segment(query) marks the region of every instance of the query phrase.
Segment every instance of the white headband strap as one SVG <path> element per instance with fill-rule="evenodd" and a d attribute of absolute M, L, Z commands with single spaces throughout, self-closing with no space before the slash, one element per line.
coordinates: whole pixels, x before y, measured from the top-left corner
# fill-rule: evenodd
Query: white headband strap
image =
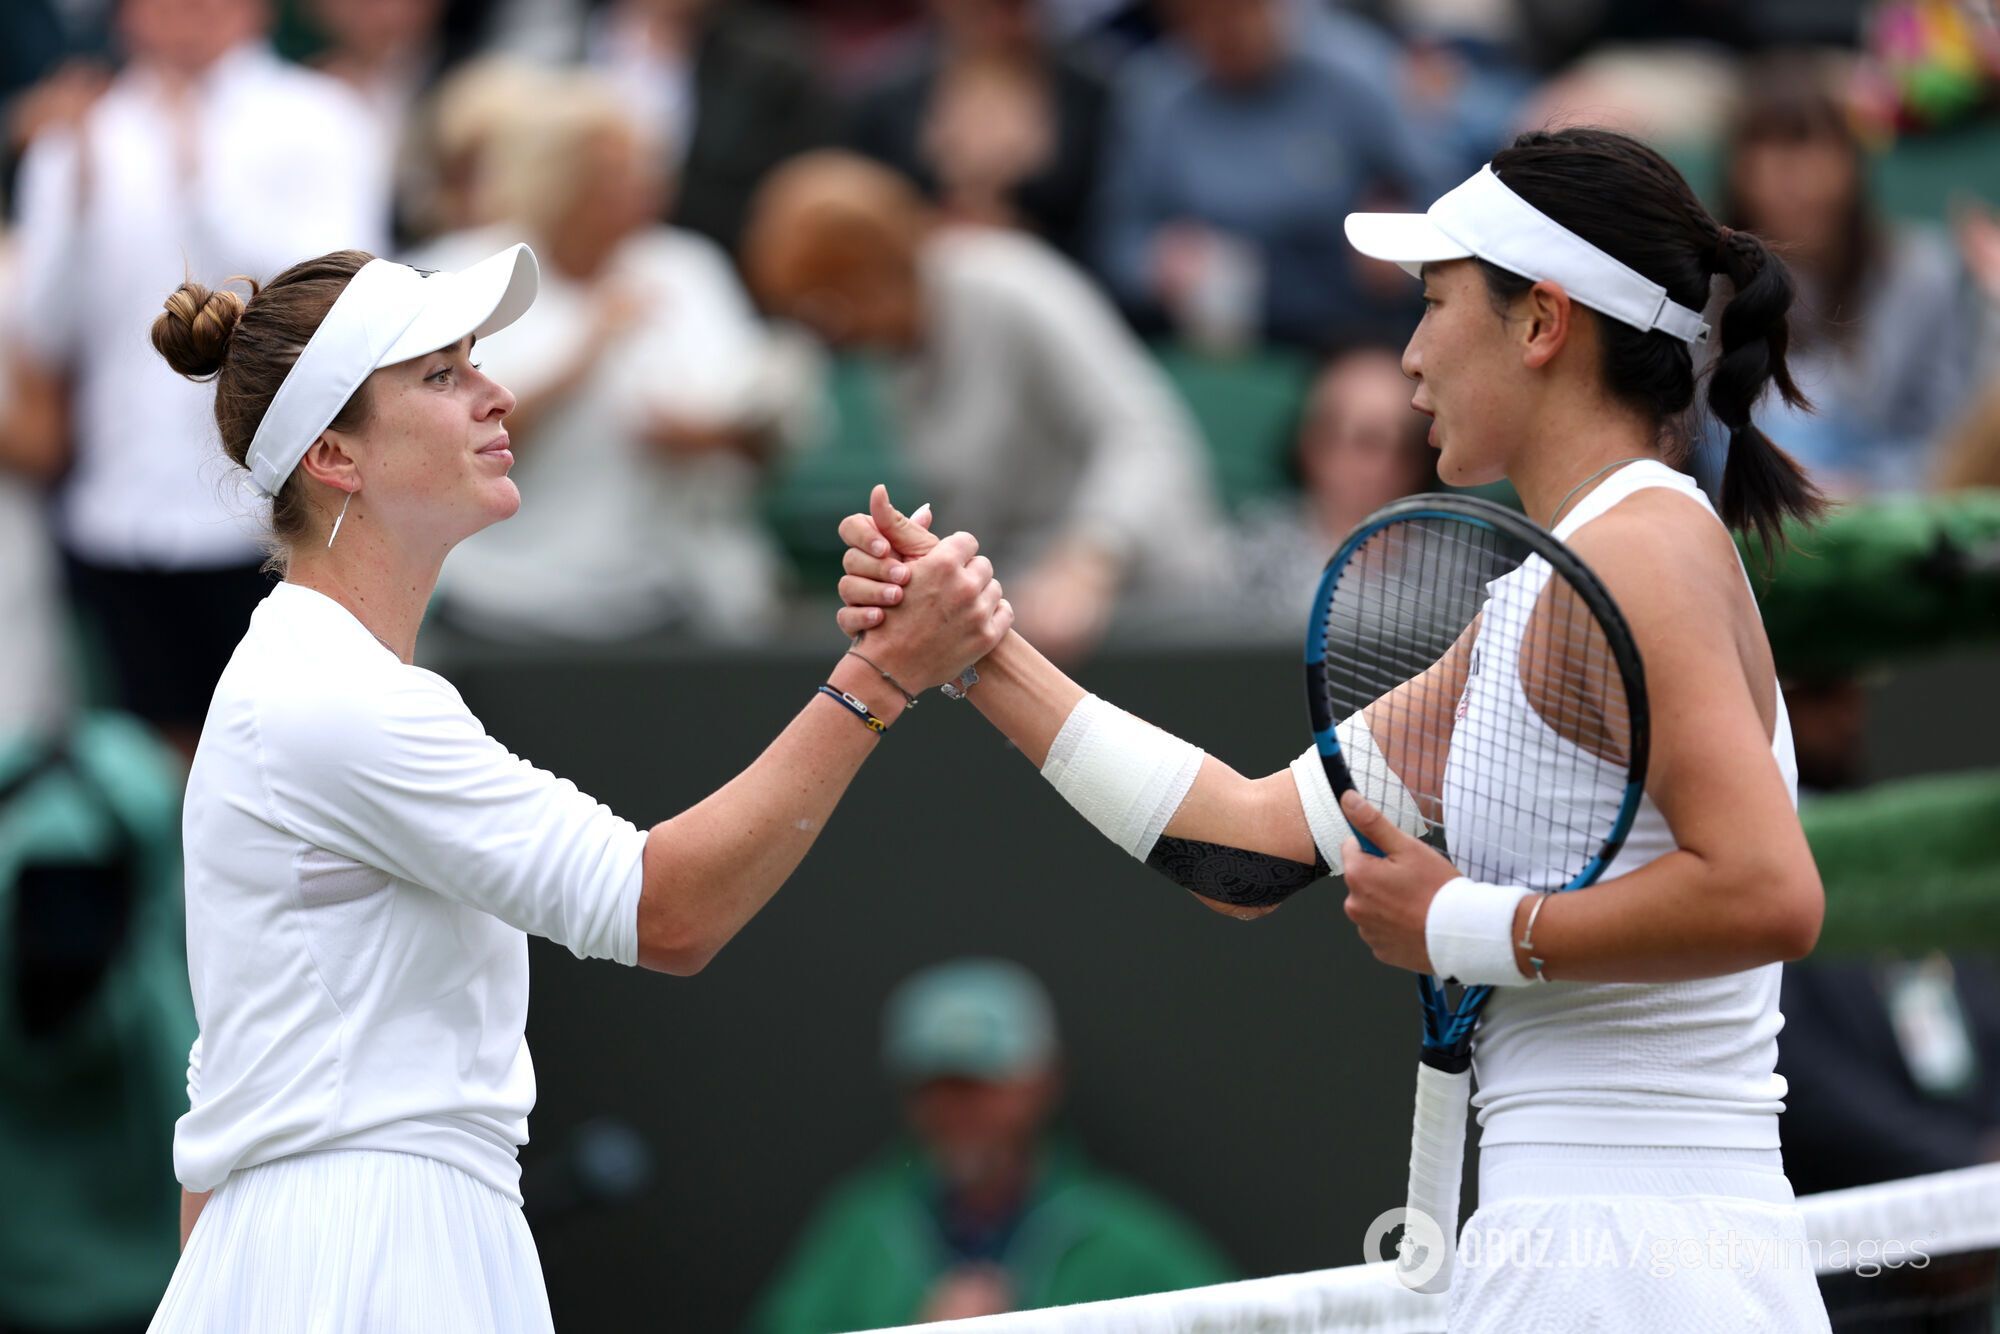
<path fill-rule="evenodd" d="M 1522 277 L 1559 282 L 1573 300 L 1642 331 L 1660 330 L 1691 344 L 1705 343 L 1711 331 L 1699 313 L 1673 301 L 1662 287 L 1548 217 L 1508 188 L 1488 166 L 1434 202 L 1426 216 L 1447 237 L 1473 254 Z"/>
<path fill-rule="evenodd" d="M 409 266 L 374 258 L 357 271 L 319 325 L 275 394 L 253 437 L 247 460 L 255 485 L 265 495 L 275 497 L 302 457 L 425 308 L 422 286 L 424 275 Z"/>

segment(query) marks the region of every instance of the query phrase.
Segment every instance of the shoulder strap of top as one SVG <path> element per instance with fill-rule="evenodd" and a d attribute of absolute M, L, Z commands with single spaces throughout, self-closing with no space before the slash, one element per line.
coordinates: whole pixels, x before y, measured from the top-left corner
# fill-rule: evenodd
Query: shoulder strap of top
<path fill-rule="evenodd" d="M 1692 478 L 1657 460 L 1640 459 L 1616 469 L 1586 495 L 1559 520 L 1553 535 L 1565 541 L 1585 524 L 1598 517 L 1629 496 L 1641 490 L 1656 487 L 1675 489 L 1693 498 L 1714 514 L 1713 506 Z"/>

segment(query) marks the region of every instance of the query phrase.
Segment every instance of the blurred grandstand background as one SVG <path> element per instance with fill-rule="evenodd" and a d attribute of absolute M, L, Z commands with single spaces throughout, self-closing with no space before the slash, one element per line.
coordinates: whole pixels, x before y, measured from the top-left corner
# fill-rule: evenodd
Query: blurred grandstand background
<path fill-rule="evenodd" d="M 1846 505 L 1757 579 L 1791 704 L 1830 908 L 1822 954 L 1787 981 L 1788 1038 L 1847 1054 L 1825 1089 L 1795 1080 L 1786 1158 L 1802 1190 L 1831 1189 L 2000 1160 L 2000 42 L 1989 5 L 1924 0 L 258 0 L 9 0 L 0 16 L 8 216 L 0 254 L 0 1180 L 23 1185 L 0 1232 L 0 1331 L 141 1329 L 174 1259 L 170 1136 L 191 1020 L 179 951 L 175 767 L 263 576 L 247 508 L 224 481 L 202 392 L 160 381 L 143 322 L 189 264 L 208 283 L 348 244 L 449 263 L 487 243 L 531 239 L 551 287 L 488 355 L 519 394 L 524 527 L 454 555 L 421 650 L 506 744 L 642 822 L 707 793 L 769 739 L 834 650 L 835 523 L 879 480 L 954 528 L 993 514 L 1000 576 L 1090 687 L 1245 766 L 1283 764 L 1304 744 L 1292 643 L 1313 572 L 1354 517 L 1433 480 L 1393 357 L 1416 314 L 1408 284 L 1348 259 L 1337 238 L 1348 206 L 1427 202 L 1522 127 L 1609 122 L 1657 142 L 1726 220 L 1780 241 L 1801 277 L 1801 379 L 1825 410 L 1771 427 Z M 792 887 L 699 982 L 663 987 L 537 944 L 530 1035 L 542 1088 L 523 1183 L 561 1328 L 742 1328 L 827 1189 L 894 1131 L 898 1102 L 878 1073 L 877 1017 L 898 978 L 954 955 L 1007 956 L 1038 973 L 1063 1016 L 1064 1132 L 1191 1219 L 1247 1277 L 1352 1263 L 1366 1222 L 1402 1193 L 1409 1106 L 1354 1074 L 1408 1065 L 1406 980 L 1372 964 L 1328 894 L 1309 894 L 1261 928 L 1218 923 L 1103 846 L 975 719 L 938 704 L 896 732 Z M 829 300 L 866 269 L 832 264 L 798 295 L 801 254 L 759 250 L 760 187 L 779 164 L 828 148 L 869 156 L 912 182 L 923 243 L 982 237 L 952 336 Z M 1078 480 L 1117 467 L 1178 520 L 1113 542 Z M 1076 347 L 1076 370 L 1127 411 L 1075 422 L 1035 345 Z M 1992 1256 L 1912 1320 L 1993 1322 Z M 1911 1037 L 1906 1013 L 1942 980 L 1966 1060 Z M 1903 1329 L 1904 1294 L 1847 1278 L 1852 1329 Z M 1217 104 L 1255 105 L 1254 155 L 1232 154 Z M 950 415 L 961 363 L 1008 387 Z M 1021 275 L 1019 310 L 978 291 L 981 263 Z M 213 613 L 202 635 L 163 632 L 157 608 Z M 1171 550 L 1211 552 L 1212 583 L 1181 581 Z M 671 768 L 641 763 L 633 736 L 673 739 Z"/>

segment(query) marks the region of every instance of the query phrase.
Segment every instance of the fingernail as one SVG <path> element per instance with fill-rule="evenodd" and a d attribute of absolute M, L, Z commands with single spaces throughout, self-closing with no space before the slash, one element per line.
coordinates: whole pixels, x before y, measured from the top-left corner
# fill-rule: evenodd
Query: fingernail
<path fill-rule="evenodd" d="M 902 589 L 899 587 L 891 586 L 887 591 L 885 596 L 888 601 L 892 603 L 900 601 L 902 594 Z"/>
<path fill-rule="evenodd" d="M 931 506 L 930 502 L 925 502 L 910 516 L 913 522 L 920 522 L 925 515 L 931 511 Z"/>
<path fill-rule="evenodd" d="M 908 579 L 910 573 L 908 567 L 901 565 L 894 565 L 889 569 L 888 574 L 891 581 L 900 584 Z"/>
<path fill-rule="evenodd" d="M 886 554 L 888 550 L 887 544 L 884 540 L 876 539 L 870 543 L 869 552 L 878 557 Z"/>
<path fill-rule="evenodd" d="M 881 621 L 883 613 L 878 609 L 870 609 L 867 614 L 867 619 L 870 624 Z"/>

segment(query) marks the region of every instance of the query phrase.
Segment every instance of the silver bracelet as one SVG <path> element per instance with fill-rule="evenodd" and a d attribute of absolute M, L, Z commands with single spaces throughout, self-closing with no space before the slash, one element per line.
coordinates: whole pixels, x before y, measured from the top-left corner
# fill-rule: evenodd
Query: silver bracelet
<path fill-rule="evenodd" d="M 940 688 L 945 697 L 952 700 L 964 700 L 972 686 L 976 684 L 980 678 L 975 667 L 968 667 L 955 682 L 946 682 Z"/>
<path fill-rule="evenodd" d="M 1518 948 L 1527 953 L 1530 963 L 1534 970 L 1534 981 L 1544 983 L 1549 980 L 1544 973 L 1545 960 L 1535 955 L 1532 939 L 1533 930 L 1540 911 L 1550 895 L 1548 891 L 1542 891 L 1531 908 L 1529 916 L 1524 926 L 1522 937 L 1518 943 Z"/>

